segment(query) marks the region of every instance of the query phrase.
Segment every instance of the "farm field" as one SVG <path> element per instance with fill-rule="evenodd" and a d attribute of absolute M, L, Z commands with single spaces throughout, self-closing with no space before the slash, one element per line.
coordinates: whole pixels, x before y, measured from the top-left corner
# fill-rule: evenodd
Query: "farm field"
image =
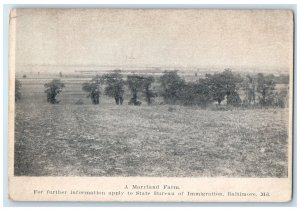
<path fill-rule="evenodd" d="M 160 105 L 147 106 L 145 102 L 140 106 L 131 106 L 127 105 L 129 98 L 125 98 L 124 105 L 120 106 L 114 105 L 114 99 L 101 95 L 100 105 L 92 105 L 85 92 L 80 93 L 81 87 L 75 84 L 77 88 L 76 94 L 70 91 L 75 89 L 69 86 L 61 94 L 62 103 L 55 105 L 47 104 L 42 84 L 33 86 L 24 86 L 21 101 L 16 103 L 15 122 L 15 175 L 20 176 L 148 176 L 171 177 L 287 177 L 288 149 L 287 139 L 288 109 L 265 109 L 216 111 L 211 109 L 204 109 L 197 107 L 192 107 Z M 84 105 L 76 105 L 75 103 L 78 98 L 83 99 Z"/>

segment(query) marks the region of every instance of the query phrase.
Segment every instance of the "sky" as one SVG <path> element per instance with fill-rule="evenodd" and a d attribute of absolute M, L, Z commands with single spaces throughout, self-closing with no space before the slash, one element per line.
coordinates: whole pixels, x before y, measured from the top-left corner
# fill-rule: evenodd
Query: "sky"
<path fill-rule="evenodd" d="M 288 71 L 293 59 L 293 17 L 291 12 L 282 10 L 200 10 L 185 9 L 179 10 L 168 10 L 164 9 L 156 10 L 135 9 L 129 10 L 89 9 L 18 9 L 12 20 L 16 22 L 16 71 L 26 71 L 50 70 L 56 67 L 103 67 L 108 68 L 119 67 L 123 68 L 136 67 L 156 67 L 161 68 L 176 67 L 219 68 L 236 68 L 240 71 L 252 69 L 280 69 Z M 66 68 L 66 71 L 73 71 L 73 68 Z"/>

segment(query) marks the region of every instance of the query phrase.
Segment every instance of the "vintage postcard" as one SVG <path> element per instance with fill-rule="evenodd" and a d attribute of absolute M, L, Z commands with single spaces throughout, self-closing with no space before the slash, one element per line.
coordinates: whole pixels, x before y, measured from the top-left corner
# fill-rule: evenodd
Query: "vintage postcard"
<path fill-rule="evenodd" d="M 231 10 L 187 9 L 12 9 L 10 14 L 9 95 L 9 199 L 17 201 L 93 201 L 198 202 L 286 202 L 292 199 L 293 63 L 294 13 L 288 10 Z"/>

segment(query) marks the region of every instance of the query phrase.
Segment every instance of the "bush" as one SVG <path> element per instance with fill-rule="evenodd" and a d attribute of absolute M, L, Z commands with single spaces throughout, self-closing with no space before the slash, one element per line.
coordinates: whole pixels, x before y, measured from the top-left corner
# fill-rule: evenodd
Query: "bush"
<path fill-rule="evenodd" d="M 122 78 L 122 75 L 119 73 L 122 71 L 118 70 L 116 70 L 112 73 L 111 73 L 103 75 L 103 79 L 107 85 L 105 88 L 105 95 L 112 97 L 114 97 L 115 101 L 117 105 L 122 105 L 123 103 L 124 88 L 125 82 Z"/>
<path fill-rule="evenodd" d="M 135 75 L 128 75 L 127 78 L 127 83 L 128 87 L 132 94 L 132 96 L 128 104 L 131 105 L 139 105 L 142 103 L 137 99 L 138 97 L 138 92 L 142 91 L 143 89 L 144 82 L 144 78 L 143 76 Z"/>
<path fill-rule="evenodd" d="M 287 107 L 288 103 L 288 91 L 286 90 L 280 90 L 279 92 L 275 92 L 273 96 L 272 97 L 272 105 L 276 107 L 284 108 Z"/>
<path fill-rule="evenodd" d="M 52 104 L 59 104 L 57 103 L 61 102 L 56 99 L 57 96 L 62 90 L 65 86 L 59 79 L 53 79 L 51 82 L 44 84 L 45 89 L 46 88 L 45 92 L 47 95 L 47 102 L 51 103 Z"/>
<path fill-rule="evenodd" d="M 181 104 L 186 105 L 196 105 L 205 107 L 206 106 L 211 102 L 211 98 L 209 94 L 208 86 L 206 85 L 204 80 L 200 80 L 196 83 L 192 83 L 192 82 L 185 85 L 183 89 L 180 92 L 180 100 Z"/>
<path fill-rule="evenodd" d="M 93 104 L 99 104 L 100 93 L 100 84 L 102 80 L 100 77 L 101 76 L 96 75 L 91 81 L 83 83 L 82 86 L 82 90 L 87 92 L 90 93 L 86 96 L 89 97 L 90 97 Z"/>
<path fill-rule="evenodd" d="M 142 91 L 145 98 L 149 106 L 153 101 L 153 98 L 156 97 L 156 92 L 155 94 L 153 90 L 152 89 L 152 84 L 155 80 L 153 76 L 148 76 L 143 78 L 143 87 Z"/>
<path fill-rule="evenodd" d="M 159 78 L 159 80 L 161 84 L 161 93 L 160 93 L 164 99 L 164 101 L 168 104 L 173 104 L 178 103 L 179 100 L 180 102 L 180 97 L 182 96 L 182 92 L 185 86 L 185 81 L 181 78 L 178 76 L 177 71 L 165 71 L 163 75 Z"/>
<path fill-rule="evenodd" d="M 233 103 L 229 101 L 228 100 L 233 100 L 228 96 L 232 95 L 236 95 L 238 91 L 239 87 L 239 82 L 240 84 L 243 80 L 240 75 L 232 73 L 233 72 L 229 69 L 225 69 L 222 73 L 216 73 L 212 75 L 210 74 L 206 74 L 206 78 L 210 93 L 211 98 L 219 103 L 217 104 L 221 104 L 221 102 L 225 99 L 225 95 L 227 98 L 227 104 Z"/>
<path fill-rule="evenodd" d="M 257 76 L 257 88 L 256 90 L 259 95 L 259 104 L 262 106 L 272 106 L 274 98 L 275 83 L 274 79 L 275 79 L 274 75 L 266 75 L 266 76 L 261 73 L 260 72 Z"/>
<path fill-rule="evenodd" d="M 227 96 L 227 104 L 229 105 L 236 106 L 240 106 L 242 102 L 238 93 L 236 92 L 232 92 L 231 94 Z"/>

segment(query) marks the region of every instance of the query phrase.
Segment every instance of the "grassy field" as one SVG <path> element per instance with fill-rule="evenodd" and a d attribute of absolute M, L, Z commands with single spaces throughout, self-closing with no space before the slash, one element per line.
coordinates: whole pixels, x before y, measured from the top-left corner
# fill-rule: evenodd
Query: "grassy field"
<path fill-rule="evenodd" d="M 184 177 L 188 176 L 199 177 L 221 176 L 226 177 L 287 177 L 287 139 L 288 109 L 263 109 L 216 111 L 194 107 L 159 105 L 148 106 L 144 103 L 140 107 L 126 105 L 129 99 L 125 99 L 124 106 L 116 106 L 112 98 L 102 97 L 99 105 L 92 105 L 89 99 L 85 98 L 85 93 L 80 93 L 81 87 L 76 85 L 78 91 L 72 94 L 70 90 L 77 90 L 73 87 L 67 87 L 61 95 L 62 103 L 57 105 L 46 104 L 46 98 L 42 84 L 30 87 L 23 86 L 23 99 L 16 104 L 15 147 L 15 175 L 38 176 L 149 176 Z M 85 105 L 77 105 L 73 104 L 79 99 L 83 99 Z M 34 90 L 43 90 L 39 92 L 29 94 Z"/>

